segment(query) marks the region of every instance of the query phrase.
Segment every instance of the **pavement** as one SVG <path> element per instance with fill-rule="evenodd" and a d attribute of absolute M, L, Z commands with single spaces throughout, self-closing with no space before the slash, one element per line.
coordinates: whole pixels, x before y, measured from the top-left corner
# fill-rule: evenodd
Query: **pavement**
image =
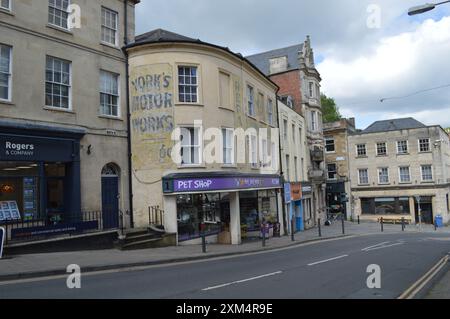
<path fill-rule="evenodd" d="M 432 287 L 425 295 L 425 299 L 450 299 L 450 264 L 447 268 L 447 270 L 443 275 Z"/>
<path fill-rule="evenodd" d="M 305 243 L 283 248 L 255 253 L 241 253 L 240 255 L 185 262 L 89 273 L 82 272 L 79 289 L 69 289 L 67 285 L 68 275 L 0 282 L 0 299 L 20 298 L 105 299 L 127 298 L 148 299 L 176 299 L 180 300 L 211 299 L 218 300 L 241 299 L 271 300 L 280 299 L 395 299 L 414 284 L 450 251 L 450 232 L 446 231 L 433 232 L 429 231 L 417 232 L 413 231 L 401 232 L 388 230 L 383 233 L 378 232 L 364 236 L 356 235 L 344 238 Z M 367 282 L 372 283 L 372 270 L 376 268 L 375 279 L 379 274 L 379 287 L 369 287 Z M 185 249 L 195 249 L 195 247 L 177 247 L 171 253 Z M 252 244 L 241 245 L 250 252 Z M 281 241 L 270 240 L 272 246 L 276 242 L 281 246 Z M 211 250 L 220 247 L 210 246 Z"/>
<path fill-rule="evenodd" d="M 202 252 L 201 246 L 183 246 L 131 251 L 109 250 L 87 251 L 56 253 L 20 255 L 0 260 L 0 281 L 66 274 L 67 265 L 78 264 L 84 272 L 99 271 L 179 262 L 183 262 L 235 255 L 268 251 L 300 245 L 306 243 L 343 237 L 341 224 L 337 223 L 328 227 L 322 226 L 322 237 L 319 238 L 317 229 L 308 230 L 295 235 L 295 242 L 291 242 L 291 237 L 273 238 L 266 242 L 266 247 L 262 247 L 261 241 L 249 242 L 238 246 L 224 245 L 208 245 L 206 254 Z M 401 225 L 384 225 L 384 233 L 381 233 L 380 225 L 376 223 L 364 223 L 360 224 L 347 222 L 345 226 L 345 236 L 364 236 L 374 234 L 388 234 L 401 233 Z M 424 226 L 421 233 L 436 234 L 450 234 L 450 228 L 442 228 L 437 231 L 431 226 Z M 416 233 L 419 229 L 415 226 L 407 226 L 405 233 Z"/>

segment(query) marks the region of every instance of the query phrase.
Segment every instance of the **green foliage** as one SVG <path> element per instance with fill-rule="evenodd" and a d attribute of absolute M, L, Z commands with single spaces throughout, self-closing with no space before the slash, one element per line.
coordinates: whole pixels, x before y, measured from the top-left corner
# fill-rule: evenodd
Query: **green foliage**
<path fill-rule="evenodd" d="M 342 119 L 342 115 L 340 114 L 338 106 L 336 104 L 335 100 L 332 98 L 328 98 L 325 94 L 321 94 L 322 111 L 323 115 L 323 121 L 324 123 L 328 123 L 338 121 Z"/>

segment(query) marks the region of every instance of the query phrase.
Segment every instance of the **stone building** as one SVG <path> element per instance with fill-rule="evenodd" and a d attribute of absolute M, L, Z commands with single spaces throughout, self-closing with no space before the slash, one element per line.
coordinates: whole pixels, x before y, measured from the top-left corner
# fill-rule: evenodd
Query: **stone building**
<path fill-rule="evenodd" d="M 356 132 L 355 125 L 355 119 L 351 118 L 329 123 L 324 123 L 325 157 L 327 180 L 327 207 L 343 207 L 347 218 L 351 218 L 351 204 L 349 200 L 351 194 L 349 162 L 349 155 L 348 136 Z"/>
<path fill-rule="evenodd" d="M 312 192 L 312 218 L 305 218 L 305 228 L 316 226 L 318 217 L 324 219 L 326 210 L 325 192 L 326 188 L 322 115 L 320 87 L 321 77 L 315 66 L 314 55 L 309 35 L 304 43 L 284 48 L 274 50 L 246 57 L 274 82 L 280 87 L 278 94 L 286 104 L 306 119 L 306 134 L 309 154 L 305 159 L 307 170 L 304 182 L 306 192 Z"/>
<path fill-rule="evenodd" d="M 241 56 L 226 48 L 159 29 L 135 37 L 137 41 L 127 47 L 130 66 L 131 124 L 134 202 L 136 226 L 148 226 L 148 210 L 150 206 L 158 206 L 164 210 L 164 225 L 167 232 L 177 234 L 177 242 L 181 244 L 198 243 L 203 231 L 208 237 L 208 241 L 235 244 L 252 237 L 259 237 L 263 222 L 270 226 L 269 233 L 283 228 L 281 193 L 282 185 L 278 166 L 279 156 L 279 142 L 276 93 L 278 86 Z M 260 129 L 267 129 L 267 136 L 262 135 Z M 219 141 L 214 148 L 210 147 L 212 141 Z"/>
<path fill-rule="evenodd" d="M 89 1 L 80 0 L 64 1 L 44 0 L 34 1 L 2 0 L 0 11 L 0 199 L 4 204 L 2 208 L 14 206 L 19 213 L 17 220 L 40 220 L 39 225 L 43 227 L 42 231 L 47 231 L 46 225 L 72 221 L 72 217 L 86 211 L 97 211 L 101 213 L 97 220 L 103 229 L 119 227 L 119 210 L 129 210 L 129 187 L 127 140 L 127 107 L 126 58 L 121 49 L 127 42 L 134 41 L 134 10 L 138 0 L 121 1 L 113 0 Z M 8 219 L 5 208 L 0 216 L 0 220 Z"/>
<path fill-rule="evenodd" d="M 420 220 L 424 223 L 433 223 L 436 216 L 442 216 L 445 223 L 449 223 L 450 163 L 450 144 L 448 134 L 439 126 L 427 126 L 411 118 L 375 122 L 365 130 L 349 136 L 350 178 L 354 204 L 354 217 L 359 216 L 363 219 L 375 221 L 382 217 L 386 220 L 400 221 L 403 217 L 407 222 L 416 223 Z"/>

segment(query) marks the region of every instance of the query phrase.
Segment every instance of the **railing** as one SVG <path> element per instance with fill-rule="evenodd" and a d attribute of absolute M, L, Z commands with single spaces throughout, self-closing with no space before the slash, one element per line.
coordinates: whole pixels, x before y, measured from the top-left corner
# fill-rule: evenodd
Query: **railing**
<path fill-rule="evenodd" d="M 153 206 L 149 207 L 149 225 L 157 227 L 164 227 L 164 210 L 161 210 L 159 206 Z"/>
<path fill-rule="evenodd" d="M 99 232 L 108 229 L 121 229 L 122 233 L 125 226 L 124 219 L 125 214 L 121 212 L 113 212 L 109 213 L 104 211 L 88 211 L 77 214 L 66 214 L 50 215 L 45 218 L 39 218 L 27 220 L 20 220 L 0 221 L 0 227 L 4 228 L 6 232 L 5 237 L 5 244 L 13 242 L 25 242 L 43 240 L 53 237 L 64 235 L 73 235 Z"/>

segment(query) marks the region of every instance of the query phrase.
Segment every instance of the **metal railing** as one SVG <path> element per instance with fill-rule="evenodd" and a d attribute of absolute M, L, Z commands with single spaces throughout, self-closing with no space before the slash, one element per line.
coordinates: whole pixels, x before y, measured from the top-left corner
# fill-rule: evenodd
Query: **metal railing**
<path fill-rule="evenodd" d="M 150 207 L 149 208 L 149 225 L 157 227 L 164 227 L 164 210 L 160 209 L 160 207 L 158 206 L 152 206 Z"/>

